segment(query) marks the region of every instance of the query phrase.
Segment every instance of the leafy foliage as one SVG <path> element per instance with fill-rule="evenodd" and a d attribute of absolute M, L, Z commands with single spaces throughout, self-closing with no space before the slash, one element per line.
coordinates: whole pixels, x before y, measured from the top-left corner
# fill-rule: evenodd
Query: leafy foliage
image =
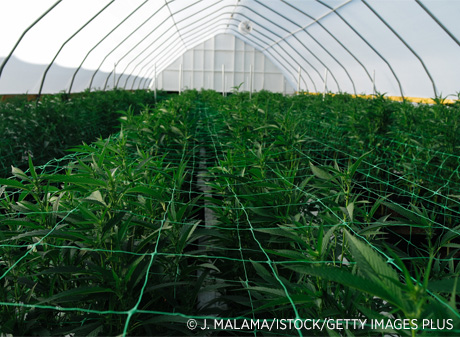
<path fill-rule="evenodd" d="M 34 157 L 28 155 L 26 168 L 13 166 L 11 177 L 0 180 L 0 331 L 17 335 L 200 335 L 201 329 L 189 330 L 185 324 L 188 318 L 212 317 L 261 319 L 364 319 L 453 320 L 453 330 L 431 331 L 418 327 L 411 330 L 384 329 L 377 331 L 369 328 L 341 331 L 348 336 L 453 334 L 460 331 L 457 298 L 459 237 L 458 160 L 451 142 L 455 140 L 459 107 L 442 105 L 428 106 L 392 102 L 381 96 L 369 100 L 343 95 L 303 95 L 287 97 L 262 91 L 253 95 L 236 90 L 226 98 L 212 91 L 189 91 L 153 106 L 144 105 L 139 112 L 132 104 L 118 113 L 121 126 L 117 134 L 75 147 L 59 170 L 50 171 L 47 166 L 36 166 Z M 242 331 L 208 331 L 212 334 L 238 334 Z M 293 335 L 299 332 L 282 330 L 269 333 Z M 428 133 L 436 134 L 437 144 L 426 138 Z M 304 333 L 324 335 L 325 331 L 310 331 Z"/>

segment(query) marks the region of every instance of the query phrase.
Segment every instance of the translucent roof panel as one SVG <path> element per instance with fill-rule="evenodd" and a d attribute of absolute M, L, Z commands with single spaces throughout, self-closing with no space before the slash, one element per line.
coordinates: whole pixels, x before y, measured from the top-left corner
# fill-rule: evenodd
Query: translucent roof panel
<path fill-rule="evenodd" d="M 297 89 L 315 92 L 329 91 L 370 94 L 376 91 L 390 95 L 424 97 L 455 95 L 459 89 L 460 68 L 457 61 L 460 57 L 460 24 L 457 17 L 460 12 L 460 1 L 446 0 L 240 0 L 140 0 L 62 1 L 7 0 L 2 2 L 0 14 L 0 29 L 4 32 L 0 37 L 0 94 L 57 92 L 62 91 L 76 92 L 88 89 L 110 89 L 115 86 L 130 89 L 147 88 L 154 78 L 183 54 L 218 34 L 232 34 L 265 55 L 284 75 L 291 86 Z"/>

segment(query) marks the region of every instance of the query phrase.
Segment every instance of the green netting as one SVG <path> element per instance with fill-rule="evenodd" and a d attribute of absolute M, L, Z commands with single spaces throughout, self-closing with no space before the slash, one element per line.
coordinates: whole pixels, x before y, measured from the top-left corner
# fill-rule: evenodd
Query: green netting
<path fill-rule="evenodd" d="M 238 93 L 225 98 L 214 93 L 189 91 L 137 116 L 129 110 L 123 114 L 120 134 L 75 149 L 73 154 L 35 168 L 30 160 L 27 172 L 15 168 L 11 179 L 0 179 L 0 311 L 1 332 L 17 335 L 275 335 L 451 335 L 460 333 L 460 315 L 456 304 L 460 217 L 459 158 L 447 140 L 457 139 L 450 121 L 458 117 L 458 107 L 419 106 L 391 102 L 379 97 L 373 100 L 352 99 L 348 96 L 299 96 L 289 97 L 261 92 L 249 99 L 248 93 Z M 426 108 L 446 117 L 452 128 L 440 125 L 437 145 L 425 139 L 427 131 L 403 123 L 403 118 L 418 113 L 423 120 Z M 336 324 L 345 321 L 361 322 L 344 330 Z M 377 111 L 383 111 L 379 124 Z"/>

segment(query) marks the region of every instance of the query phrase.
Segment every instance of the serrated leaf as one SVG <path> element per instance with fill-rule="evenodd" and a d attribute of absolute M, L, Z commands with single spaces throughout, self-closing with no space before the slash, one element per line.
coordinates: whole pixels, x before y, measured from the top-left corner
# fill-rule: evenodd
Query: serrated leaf
<path fill-rule="evenodd" d="M 420 217 L 413 212 L 408 210 L 397 204 L 395 204 L 387 202 L 382 202 L 382 204 L 394 211 L 405 218 L 412 221 L 415 224 L 420 224 L 425 225 L 420 221 Z"/>
<path fill-rule="evenodd" d="M 269 273 L 260 263 L 253 261 L 251 261 L 252 264 L 258 275 L 259 276 L 263 278 L 267 283 L 272 284 L 278 284 L 278 283 L 274 277 L 273 274 Z"/>
<path fill-rule="evenodd" d="M 348 231 L 344 230 L 353 256 L 358 266 L 358 269 L 367 277 L 375 280 L 376 276 L 380 280 L 389 293 L 394 297 L 393 303 L 401 303 L 404 299 L 401 289 L 398 275 L 394 269 L 390 266 L 387 263 L 379 254 L 370 247 L 349 233 Z"/>
<path fill-rule="evenodd" d="M 30 190 L 29 186 L 25 185 L 24 185 L 18 181 L 14 180 L 0 178 L 0 185 L 3 185 L 9 187 L 13 187 L 18 188 L 22 190 L 30 191 Z"/>
<path fill-rule="evenodd" d="M 342 284 L 351 288 L 356 289 L 375 296 L 393 303 L 393 298 L 384 287 L 382 287 L 381 283 L 376 283 L 369 279 L 352 273 L 344 268 L 321 266 L 314 266 L 296 265 L 286 264 L 285 267 L 302 274 L 319 277 L 324 279 Z"/>

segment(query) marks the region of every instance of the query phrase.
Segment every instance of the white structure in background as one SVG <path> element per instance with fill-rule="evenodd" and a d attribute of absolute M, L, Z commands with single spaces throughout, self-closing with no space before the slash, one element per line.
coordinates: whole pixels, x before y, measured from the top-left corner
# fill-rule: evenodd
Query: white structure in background
<path fill-rule="evenodd" d="M 181 91 L 187 89 L 213 89 L 219 92 L 231 92 L 233 87 L 238 87 L 241 83 L 240 91 L 251 91 L 251 66 L 253 75 L 252 83 L 253 91 L 268 90 L 274 92 L 293 94 L 295 90 L 285 79 L 284 75 L 264 54 L 230 34 L 220 34 L 187 51 L 173 62 L 170 66 L 157 75 L 157 83 L 156 88 L 168 91 Z M 150 85 L 151 90 L 156 87 L 153 80 Z"/>

